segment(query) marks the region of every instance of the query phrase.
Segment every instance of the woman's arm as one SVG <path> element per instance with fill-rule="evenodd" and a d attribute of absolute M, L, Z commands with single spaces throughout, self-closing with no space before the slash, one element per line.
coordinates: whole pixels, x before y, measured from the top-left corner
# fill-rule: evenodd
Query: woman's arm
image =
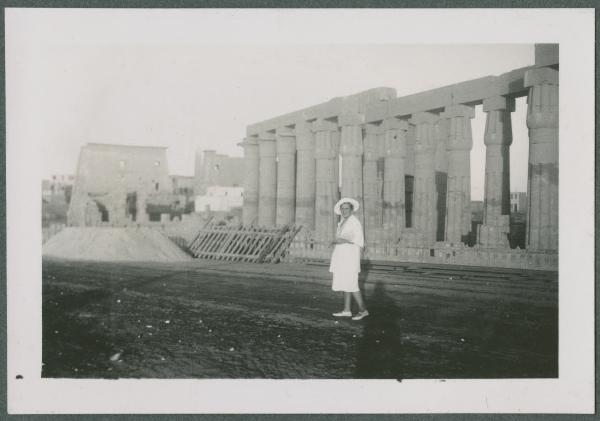
<path fill-rule="evenodd" d="M 352 242 L 348 240 L 341 237 L 337 237 L 335 241 L 333 242 L 336 244 L 353 244 Z"/>

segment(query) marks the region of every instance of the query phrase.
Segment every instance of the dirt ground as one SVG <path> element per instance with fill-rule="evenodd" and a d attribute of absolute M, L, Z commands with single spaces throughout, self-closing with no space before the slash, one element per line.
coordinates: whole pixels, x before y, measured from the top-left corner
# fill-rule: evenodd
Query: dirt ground
<path fill-rule="evenodd" d="M 341 309 L 342 298 L 325 283 L 302 281 L 301 272 L 327 277 L 326 269 L 271 264 L 261 276 L 260 269 L 220 271 L 193 264 L 166 263 L 128 264 L 72 262 L 45 260 L 43 264 L 43 377 L 90 378 L 293 378 L 302 379 L 335 378 L 528 378 L 558 377 L 558 308 L 556 273 L 456 270 L 449 276 L 440 269 L 407 270 L 397 273 L 362 273 L 363 289 L 371 315 L 362 321 L 338 320 L 330 314 Z"/>

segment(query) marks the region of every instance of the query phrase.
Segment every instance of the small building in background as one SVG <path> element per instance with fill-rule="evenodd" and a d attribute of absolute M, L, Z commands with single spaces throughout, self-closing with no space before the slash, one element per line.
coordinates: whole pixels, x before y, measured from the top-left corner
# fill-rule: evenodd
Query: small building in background
<path fill-rule="evenodd" d="M 206 194 L 204 195 L 196 196 L 195 203 L 195 212 L 230 212 L 236 208 L 242 209 L 243 201 L 243 187 L 219 186 L 209 186 L 206 190 Z"/>
<path fill-rule="evenodd" d="M 69 189 L 73 187 L 75 180 L 75 176 L 71 174 L 53 174 L 49 180 L 50 186 L 50 190 L 57 194 L 64 192 Z"/>
<path fill-rule="evenodd" d="M 46 228 L 53 225 L 65 225 L 67 221 L 67 212 L 71 197 L 75 176 L 69 174 L 51 175 L 50 178 L 42 180 L 42 227 Z"/>

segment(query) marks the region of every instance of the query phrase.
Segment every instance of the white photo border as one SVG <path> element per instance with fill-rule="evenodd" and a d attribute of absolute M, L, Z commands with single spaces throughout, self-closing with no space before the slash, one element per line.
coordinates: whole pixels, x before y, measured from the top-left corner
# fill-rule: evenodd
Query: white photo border
<path fill-rule="evenodd" d="M 594 413 L 594 154 L 595 113 L 594 106 L 594 9 L 586 9 L 228 9 L 30 9 L 6 8 L 5 13 L 6 43 L 7 306 L 7 380 L 9 413 L 154 413 L 158 414 L 217 413 Z M 35 29 L 26 26 L 28 14 L 78 13 L 158 15 L 198 20 L 206 32 L 205 42 L 273 44 L 463 44 L 558 43 L 560 47 L 560 167 L 559 340 L 559 379 L 447 380 L 268 380 L 93 380 L 41 378 L 41 209 L 30 204 L 39 203 L 41 175 L 35 172 L 43 158 L 37 146 L 44 139 L 22 139 L 17 136 L 19 125 L 32 123 L 30 115 L 16 115 L 11 107 L 18 100 L 11 92 L 12 65 L 18 58 L 16 41 L 20 32 Z M 185 33 L 174 29 L 169 42 L 185 42 Z"/>

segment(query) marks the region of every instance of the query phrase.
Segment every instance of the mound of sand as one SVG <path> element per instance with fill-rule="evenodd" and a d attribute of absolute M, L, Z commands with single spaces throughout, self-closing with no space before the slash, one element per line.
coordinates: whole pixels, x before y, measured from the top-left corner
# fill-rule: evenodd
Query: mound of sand
<path fill-rule="evenodd" d="M 42 255 L 48 257 L 81 260 L 110 261 L 188 261 L 193 259 L 165 236 L 156 230 L 149 228 L 81 227 L 67 227 L 47 241 L 43 246 Z"/>

